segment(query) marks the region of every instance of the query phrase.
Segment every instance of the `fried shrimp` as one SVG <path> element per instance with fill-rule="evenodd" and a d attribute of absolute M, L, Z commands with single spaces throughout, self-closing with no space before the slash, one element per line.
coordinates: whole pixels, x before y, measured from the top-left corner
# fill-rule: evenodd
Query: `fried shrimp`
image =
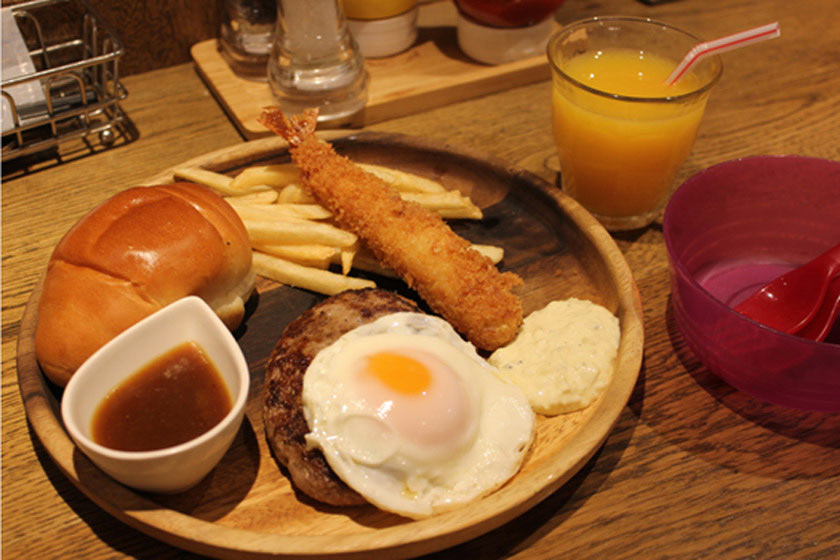
<path fill-rule="evenodd" d="M 523 282 L 512 272 L 501 273 L 490 260 L 471 248 L 469 242 L 456 234 L 440 217 L 416 204 L 404 201 L 382 180 L 362 169 L 347 158 L 336 153 L 331 145 L 314 135 L 318 110 L 308 110 L 298 116 L 288 117 L 276 108 L 266 108 L 258 121 L 289 142 L 292 159 L 299 168 L 304 185 L 321 204 L 332 212 L 336 223 L 358 235 L 382 263 L 391 268 L 436 311 L 479 348 L 493 350 L 506 344 L 514 338 L 522 322 L 522 304 L 511 288 Z"/>

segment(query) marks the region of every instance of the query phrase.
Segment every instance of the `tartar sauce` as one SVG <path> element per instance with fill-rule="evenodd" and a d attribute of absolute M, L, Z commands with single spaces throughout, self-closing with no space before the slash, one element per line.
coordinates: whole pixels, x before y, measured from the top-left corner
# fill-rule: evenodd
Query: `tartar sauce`
<path fill-rule="evenodd" d="M 535 412 L 548 415 L 553 415 L 580 410 L 593 402 L 608 385 L 611 379 L 620 339 L 619 320 L 605 308 L 590 301 L 571 298 L 566 300 L 550 302 L 547 306 L 527 316 L 519 333 L 512 343 L 495 351 L 487 361 L 498 368 L 501 376 L 519 387 L 524 393 Z"/>

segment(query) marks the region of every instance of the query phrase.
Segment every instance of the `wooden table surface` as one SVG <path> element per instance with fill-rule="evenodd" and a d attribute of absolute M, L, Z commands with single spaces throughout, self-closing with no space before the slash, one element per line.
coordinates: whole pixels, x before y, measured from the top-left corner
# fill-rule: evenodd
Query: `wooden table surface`
<path fill-rule="evenodd" d="M 669 308 L 669 278 L 661 221 L 642 231 L 614 236 L 631 267 L 644 301 L 646 343 L 644 360 L 636 390 L 602 449 L 565 486 L 528 512 L 498 530 L 433 557 L 603 558 L 840 558 L 840 414 L 809 413 L 765 404 L 732 390 L 698 363 L 675 328 Z M 243 141 L 189 63 L 124 79 L 130 95 L 122 105 L 140 132 L 138 140 L 84 157 L 71 157 L 24 174 L 5 166 L 2 193 L 2 541 L 4 558 L 182 558 L 191 556 L 123 525 L 86 498 L 58 469 L 28 425 L 16 382 L 16 348 L 19 325 L 28 298 L 60 236 L 90 207 L 107 197 L 176 163 Z M 782 38 L 724 55 L 725 72 L 711 99 L 693 152 L 681 171 L 681 179 L 718 162 L 755 154 L 798 154 L 840 160 L 840 6 L 836 0 L 680 0 L 651 7 L 633 0 L 568 0 L 558 13 L 563 22 L 586 16 L 621 13 L 654 16 L 710 38 L 779 20 Z M 381 123 L 371 128 L 434 138 L 480 150 L 554 181 L 556 175 L 543 164 L 552 154 L 548 81 Z"/>

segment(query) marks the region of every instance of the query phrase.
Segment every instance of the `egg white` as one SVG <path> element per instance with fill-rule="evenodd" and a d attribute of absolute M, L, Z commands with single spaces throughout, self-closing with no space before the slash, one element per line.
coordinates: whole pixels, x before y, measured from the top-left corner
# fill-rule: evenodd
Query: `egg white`
<path fill-rule="evenodd" d="M 395 313 L 350 331 L 319 353 L 313 360 L 304 377 L 302 400 L 304 416 L 311 431 L 306 437 L 308 445 L 320 449 L 331 467 L 342 480 L 379 508 L 411 518 L 422 518 L 454 508 L 488 494 L 502 485 L 518 471 L 534 436 L 535 416 L 522 390 L 498 377 L 496 369 L 479 356 L 473 346 L 462 339 L 447 322 L 437 317 L 416 313 Z M 346 365 L 361 355 L 393 348 L 414 348 L 430 353 L 453 369 L 460 379 L 471 416 L 468 426 L 444 445 L 424 446 L 405 440 L 379 416 L 371 412 L 354 391 Z"/>

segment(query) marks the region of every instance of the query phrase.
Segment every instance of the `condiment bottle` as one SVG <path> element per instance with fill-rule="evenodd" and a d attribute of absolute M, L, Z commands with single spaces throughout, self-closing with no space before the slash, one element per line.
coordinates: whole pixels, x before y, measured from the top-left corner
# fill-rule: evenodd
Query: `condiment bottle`
<path fill-rule="evenodd" d="M 224 0 L 219 39 L 220 51 L 231 67 L 239 75 L 246 78 L 265 81 L 266 77 L 266 68 L 271 47 L 277 9 L 274 0 Z"/>
<path fill-rule="evenodd" d="M 413 45 L 417 37 L 417 0 L 342 0 L 349 28 L 360 47 L 363 56 L 373 58 L 394 55 L 407 49 Z"/>
<path fill-rule="evenodd" d="M 565 0 L 454 0 L 458 9 L 457 36 L 459 46 L 466 55 L 479 62 L 495 65 L 535 56 L 544 56 L 548 40 L 554 25 L 552 14 Z"/>
<path fill-rule="evenodd" d="M 364 107 L 367 99 L 368 75 L 358 46 L 348 30 L 343 12 L 338 0 L 278 0 L 277 20 L 271 54 L 268 63 L 268 82 L 280 108 L 288 113 L 298 113 L 307 108 L 320 107 L 319 122 L 342 123 Z"/>

